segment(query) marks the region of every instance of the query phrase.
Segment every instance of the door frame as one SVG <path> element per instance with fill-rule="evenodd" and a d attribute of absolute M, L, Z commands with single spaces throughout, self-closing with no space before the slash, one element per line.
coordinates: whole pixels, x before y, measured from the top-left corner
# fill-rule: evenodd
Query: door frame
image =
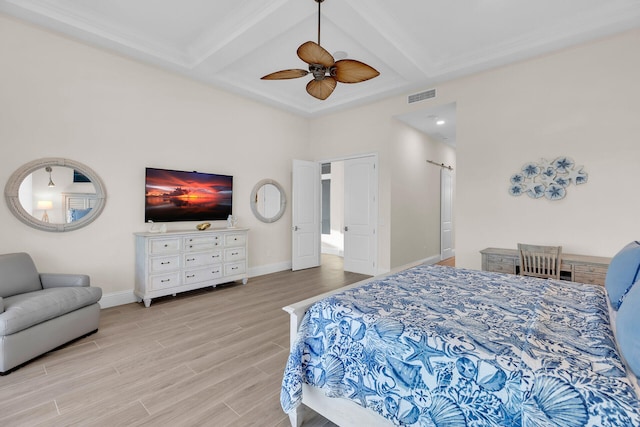
<path fill-rule="evenodd" d="M 454 177 L 452 169 L 442 167 L 440 173 L 440 209 L 441 213 L 440 218 L 440 259 L 442 260 L 455 256 L 455 249 L 453 236 L 454 230 L 454 217 L 453 213 L 454 195 L 454 182 L 453 184 Z M 451 239 L 451 243 L 450 254 L 446 253 L 448 248 L 444 248 L 444 237 L 445 231 L 444 220 L 445 212 L 447 208 L 447 203 L 451 219 L 450 233 L 452 234 Z M 446 174 L 449 178 L 449 185 L 446 189 L 444 175 Z M 445 194 L 447 189 L 449 194 Z"/>
<path fill-rule="evenodd" d="M 378 250 L 379 244 L 379 228 L 378 224 L 379 208 L 379 156 L 377 152 L 372 152 L 335 157 L 318 161 L 319 165 L 340 161 L 343 161 L 367 157 L 372 157 L 375 165 L 375 172 L 373 178 L 374 182 L 373 183 L 375 197 L 375 201 L 373 204 L 374 212 L 372 216 L 374 224 L 375 239 L 372 239 L 373 247 L 371 248 L 375 265 L 373 268 L 373 275 L 379 274 Z M 320 199 L 320 212 L 322 209 L 322 204 L 321 195 L 319 195 Z"/>

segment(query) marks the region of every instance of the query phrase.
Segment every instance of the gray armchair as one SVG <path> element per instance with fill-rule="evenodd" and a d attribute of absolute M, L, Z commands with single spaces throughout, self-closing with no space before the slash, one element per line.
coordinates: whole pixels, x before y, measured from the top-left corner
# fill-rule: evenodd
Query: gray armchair
<path fill-rule="evenodd" d="M 88 275 L 38 273 L 31 257 L 27 253 L 0 254 L 0 375 L 4 375 L 33 359 L 66 343 L 97 331 L 100 317 L 100 307 L 98 303 L 102 295 L 102 288 L 90 287 L 90 280 Z"/>

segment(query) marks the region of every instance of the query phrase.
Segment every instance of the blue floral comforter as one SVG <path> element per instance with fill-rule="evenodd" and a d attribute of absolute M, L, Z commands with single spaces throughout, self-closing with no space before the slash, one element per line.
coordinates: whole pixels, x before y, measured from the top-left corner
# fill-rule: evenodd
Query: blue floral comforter
<path fill-rule="evenodd" d="M 640 426 L 640 404 L 624 370 L 611 329 L 603 287 L 454 268 L 423 265 L 338 293 L 316 303 L 306 313 L 287 364 L 282 384 L 281 403 L 286 413 L 292 411 L 301 402 L 303 382 L 323 389 L 328 396 L 347 398 L 378 413 L 398 426 L 561 426 Z"/>

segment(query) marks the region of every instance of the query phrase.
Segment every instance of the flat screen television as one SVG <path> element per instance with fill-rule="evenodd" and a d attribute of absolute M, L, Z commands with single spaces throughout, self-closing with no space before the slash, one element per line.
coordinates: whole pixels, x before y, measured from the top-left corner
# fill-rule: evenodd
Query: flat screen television
<path fill-rule="evenodd" d="M 207 173 L 151 168 L 146 168 L 145 181 L 145 222 L 207 221 L 214 220 L 226 220 L 232 213 L 233 176 Z"/>

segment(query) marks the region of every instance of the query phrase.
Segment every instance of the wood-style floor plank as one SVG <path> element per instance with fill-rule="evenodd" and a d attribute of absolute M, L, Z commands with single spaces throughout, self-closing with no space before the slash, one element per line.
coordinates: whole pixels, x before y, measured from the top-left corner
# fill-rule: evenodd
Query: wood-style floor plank
<path fill-rule="evenodd" d="M 142 304 L 129 304 L 102 310 L 99 332 L 37 359 L 7 376 L 0 377 L 0 426 L 261 426 L 285 427 L 289 420 L 279 406 L 280 382 L 288 354 L 289 336 L 289 316 L 280 309 L 284 306 L 362 280 L 367 276 L 343 272 L 341 258 L 323 255 L 323 267 L 294 272 L 286 271 L 253 278 L 245 285 L 233 284 L 184 293 L 177 296 L 154 299 L 149 309 Z M 310 412 L 303 425 L 311 427 L 329 427 L 335 425 Z"/>

